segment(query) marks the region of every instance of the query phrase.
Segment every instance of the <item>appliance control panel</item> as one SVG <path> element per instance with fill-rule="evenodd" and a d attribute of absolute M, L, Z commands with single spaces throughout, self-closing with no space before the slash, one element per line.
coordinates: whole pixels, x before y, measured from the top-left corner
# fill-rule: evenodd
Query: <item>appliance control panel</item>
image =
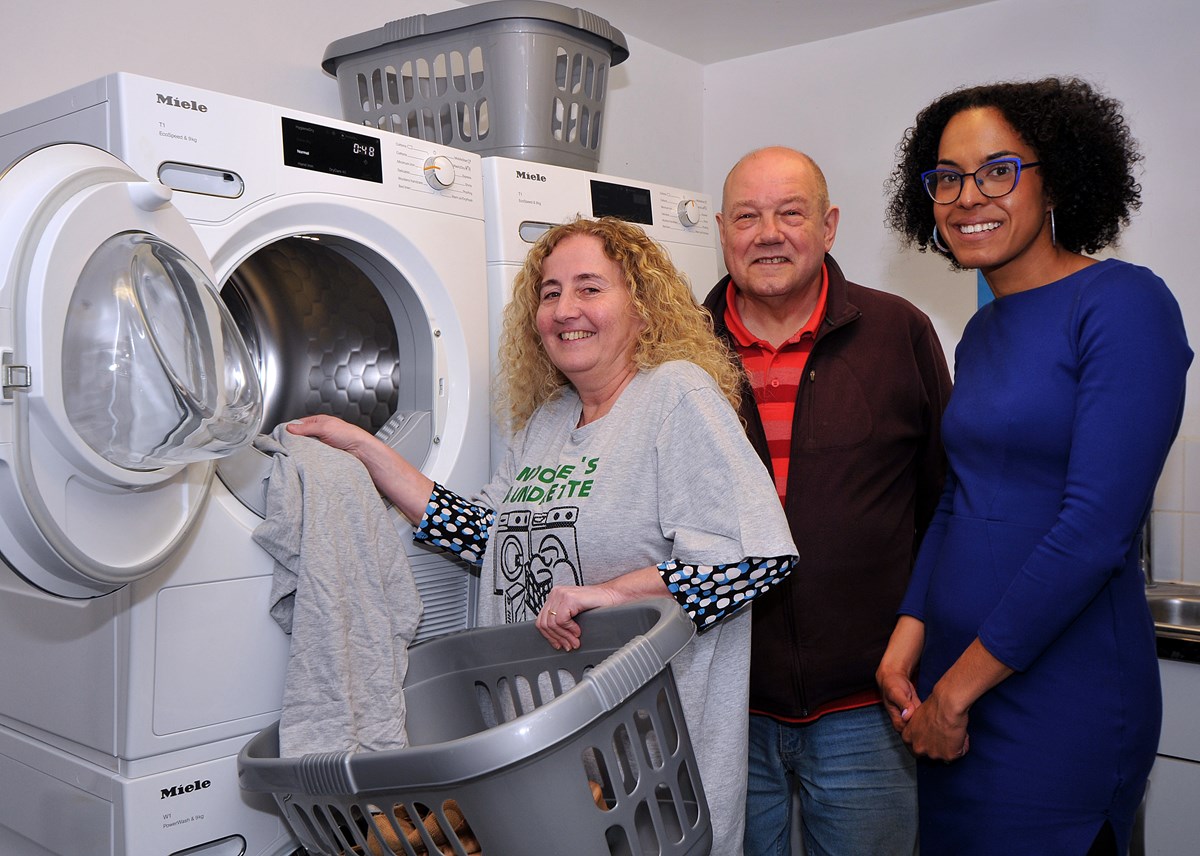
<path fill-rule="evenodd" d="M 552 225 L 579 216 L 590 217 L 613 216 L 641 225 L 649 236 L 663 244 L 687 246 L 715 253 L 716 243 L 715 207 L 707 195 L 654 183 L 626 179 L 580 170 L 501 157 L 483 158 L 483 172 L 488 194 L 501 203 L 490 210 L 486 224 L 490 259 L 521 260 L 531 241 Z"/>

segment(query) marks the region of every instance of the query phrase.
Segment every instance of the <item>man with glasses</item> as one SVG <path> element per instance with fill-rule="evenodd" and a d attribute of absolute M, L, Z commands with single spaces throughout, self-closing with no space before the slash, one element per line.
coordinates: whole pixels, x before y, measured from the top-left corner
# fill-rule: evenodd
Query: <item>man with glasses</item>
<path fill-rule="evenodd" d="M 790 577 L 754 606 L 750 699 L 751 715 L 746 856 L 789 852 L 793 788 L 798 787 L 804 843 L 807 856 L 909 856 L 915 851 L 917 822 L 914 762 L 890 724 L 876 686 L 875 671 L 892 630 L 919 542 L 939 497 L 944 470 L 939 423 L 951 386 L 943 351 L 929 319 L 904 299 L 847 281 L 830 251 L 841 212 L 830 204 L 824 177 L 815 162 L 798 151 L 777 147 L 751 152 L 736 164 L 726 179 L 718 223 L 727 275 L 705 300 L 718 332 L 739 352 L 750 378 L 741 409 L 748 436 L 771 471 L 801 557 Z"/>

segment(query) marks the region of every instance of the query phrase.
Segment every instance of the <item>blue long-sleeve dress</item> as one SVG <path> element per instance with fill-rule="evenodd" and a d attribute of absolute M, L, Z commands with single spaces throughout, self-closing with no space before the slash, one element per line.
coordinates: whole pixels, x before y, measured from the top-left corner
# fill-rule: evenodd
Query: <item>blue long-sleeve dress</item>
<path fill-rule="evenodd" d="M 956 763 L 923 762 L 919 767 L 922 856 L 1004 854 L 1084 854 L 1106 820 L 1125 843 L 1153 761 L 1161 723 L 1161 699 L 1153 628 L 1137 563 L 1141 529 L 1165 458 L 1181 422 L 1187 368 L 1192 358 L 1178 305 L 1163 282 L 1147 269 L 1108 259 L 1046 286 L 1004 297 L 980 309 L 968 324 L 956 353 L 955 387 L 942 426 L 950 473 L 940 507 L 925 538 L 901 612 L 925 622 L 925 642 L 917 684 L 922 699 L 975 638 L 1016 673 L 980 698 L 969 713 L 970 752 Z"/>

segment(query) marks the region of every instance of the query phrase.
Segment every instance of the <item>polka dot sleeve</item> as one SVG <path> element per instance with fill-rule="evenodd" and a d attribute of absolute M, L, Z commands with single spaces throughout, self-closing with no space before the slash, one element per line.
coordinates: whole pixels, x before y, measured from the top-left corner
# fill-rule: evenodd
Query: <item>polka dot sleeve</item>
<path fill-rule="evenodd" d="M 414 531 L 413 540 L 424 542 L 452 553 L 471 564 L 480 565 L 487 547 L 490 530 L 495 514 L 494 510 L 469 503 L 461 497 L 439 484 L 435 483 L 422 519 Z"/>
<path fill-rule="evenodd" d="M 701 631 L 716 624 L 773 587 L 784 579 L 791 570 L 797 557 L 791 555 L 769 558 L 747 557 L 740 562 L 712 566 L 687 564 L 674 559 L 661 563 L 658 568 L 670 592 Z"/>

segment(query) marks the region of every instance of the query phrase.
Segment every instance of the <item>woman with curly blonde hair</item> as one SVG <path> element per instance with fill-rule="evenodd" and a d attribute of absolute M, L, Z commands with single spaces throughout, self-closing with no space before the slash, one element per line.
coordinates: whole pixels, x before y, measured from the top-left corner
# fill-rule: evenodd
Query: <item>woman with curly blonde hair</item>
<path fill-rule="evenodd" d="M 508 411 L 514 433 L 496 474 L 471 503 L 435 484 L 376 437 L 331 417 L 309 417 L 288 427 L 358 456 L 378 486 L 417 527 L 414 537 L 481 566 L 476 614 L 479 625 L 533 621 L 555 649 L 572 650 L 580 646 L 579 612 L 650 597 L 671 595 L 703 633 L 671 661 L 710 811 L 716 854 L 742 852 L 749 715 L 750 601 L 782 580 L 796 560 L 796 550 L 770 475 L 746 437 L 734 407 L 742 377 L 736 359 L 714 338 L 708 318 L 664 252 L 635 225 L 604 219 L 576 221 L 551 229 L 532 247 L 507 310 L 501 357 Z"/>
<path fill-rule="evenodd" d="M 521 428 L 538 406 L 557 395 L 569 381 L 550 360 L 535 326 L 543 261 L 562 240 L 577 235 L 591 235 L 603 242 L 605 254 L 624 270 L 634 311 L 645 323 L 634 348 L 633 362 L 645 370 L 672 360 L 687 360 L 700 366 L 711 375 L 736 411 L 744 378 L 741 363 L 722 340 L 713 336 L 711 317 L 697 305 L 690 288 L 663 248 L 636 225 L 615 218 L 607 217 L 594 220 L 578 219 L 550 230 L 529 252 L 513 286 L 513 296 L 504 313 L 504 335 L 500 347 L 500 361 L 504 369 L 499 410 L 504 409 L 514 431 Z"/>

